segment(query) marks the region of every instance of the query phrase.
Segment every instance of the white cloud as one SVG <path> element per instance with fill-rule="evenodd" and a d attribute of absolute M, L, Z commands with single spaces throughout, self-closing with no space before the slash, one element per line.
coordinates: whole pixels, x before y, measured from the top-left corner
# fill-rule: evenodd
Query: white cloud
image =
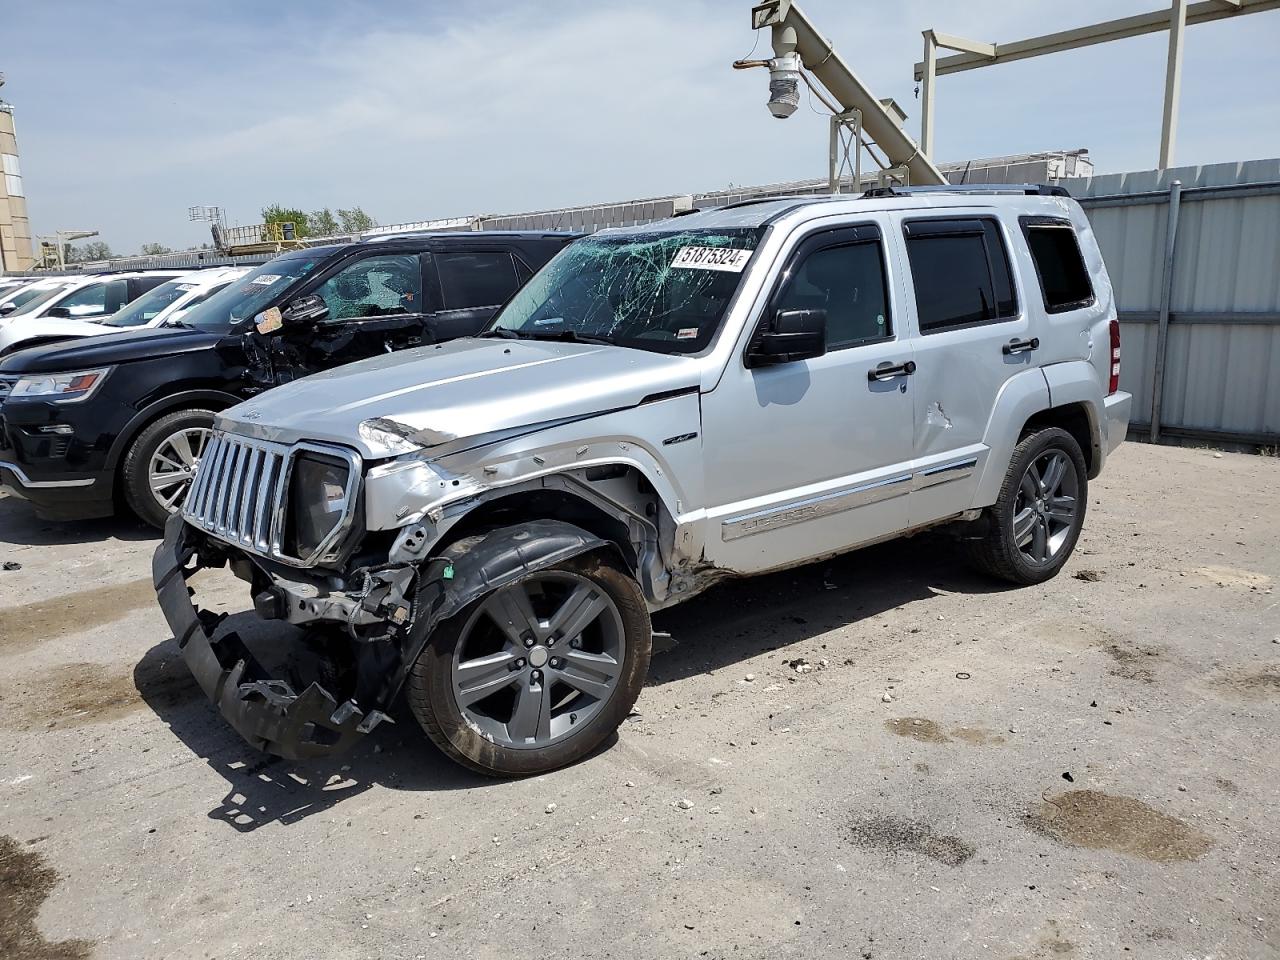
<path fill-rule="evenodd" d="M 644 4 L 604 3 L 410 5 L 308 4 L 306 13 L 231 6 L 203 21 L 153 22 L 146 31 L 123 30 L 95 7 L 83 6 L 78 27 L 57 35 L 19 19 L 20 42 L 6 55 L 10 98 L 17 102 L 29 202 L 39 230 L 91 224 L 122 250 L 146 240 L 200 240 L 204 228 L 183 222 L 187 204 L 222 203 L 240 222 L 251 222 L 265 203 L 308 207 L 360 204 L 384 222 L 479 212 L 507 212 L 822 175 L 826 161 L 826 120 L 803 108 L 785 123 L 767 116 L 763 72 L 733 72 L 728 65 L 751 47 L 747 0 L 679 0 Z M 938 156 L 953 159 L 1087 145 L 1107 170 L 1149 166 L 1157 148 L 1165 40 L 1160 35 L 940 79 Z M 926 26 L 986 40 L 1007 40 L 1145 9 L 1148 4 L 1082 0 L 1066 12 L 1059 5 L 978 0 L 961 6 L 939 0 L 853 5 L 833 0 L 805 0 L 804 7 L 879 96 L 895 96 L 919 122 L 911 74 Z M 1260 14 L 1247 23 L 1189 29 L 1181 160 L 1197 163 L 1271 153 L 1279 72 L 1265 29 L 1279 14 Z M 46 69 L 56 41 L 61 68 Z"/>

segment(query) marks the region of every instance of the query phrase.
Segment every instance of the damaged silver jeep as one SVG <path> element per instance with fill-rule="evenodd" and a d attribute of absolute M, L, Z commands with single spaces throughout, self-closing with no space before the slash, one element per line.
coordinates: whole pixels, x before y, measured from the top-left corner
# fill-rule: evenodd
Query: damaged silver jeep
<path fill-rule="evenodd" d="M 1073 550 L 1085 516 L 1088 484 L 1126 434 L 1131 397 L 1119 389 L 1119 335 L 1112 289 L 1082 209 L 1055 187 L 885 191 L 863 197 L 775 197 L 592 236 L 559 252 L 478 336 L 358 362 L 281 387 L 220 414 L 182 513 L 171 520 L 153 567 L 160 602 L 194 676 L 228 721 L 255 747 L 290 758 L 341 751 L 383 721 L 401 690 L 428 737 L 456 762 L 490 775 L 545 772 L 587 755 L 619 726 L 643 687 L 652 649 L 650 613 L 694 596 L 721 578 L 778 570 L 945 523 L 984 571 L 1026 585 L 1052 578 Z M 237 635 L 218 628 L 220 618 L 193 606 L 185 580 L 200 568 L 227 566 L 250 585 L 257 616 L 301 626 L 331 666 L 307 684 L 268 674 Z"/>

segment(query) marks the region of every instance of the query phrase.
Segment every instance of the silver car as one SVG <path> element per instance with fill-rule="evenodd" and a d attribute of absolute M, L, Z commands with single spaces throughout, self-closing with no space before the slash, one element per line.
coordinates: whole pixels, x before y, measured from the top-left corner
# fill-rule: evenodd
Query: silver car
<path fill-rule="evenodd" d="M 650 613 L 697 595 L 716 581 L 786 568 L 925 528 L 947 526 L 983 570 L 1023 585 L 1045 581 L 1061 569 L 1082 530 L 1089 484 L 1126 434 L 1131 397 L 1118 389 L 1119 329 L 1111 285 L 1081 207 L 1054 187 L 769 199 L 593 235 L 566 248 L 515 295 L 481 336 L 364 361 L 275 389 L 221 414 L 182 514 L 171 521 L 154 565 L 159 599 L 193 673 L 227 719 L 256 747 L 291 758 L 341 751 L 380 723 L 401 691 L 427 735 L 452 759 L 489 775 L 535 774 L 583 758 L 617 727 L 641 693 L 652 650 Z M 250 584 L 256 615 L 300 625 L 326 665 L 305 685 L 270 676 L 238 638 L 191 604 L 185 579 L 197 568 L 226 564 Z"/>

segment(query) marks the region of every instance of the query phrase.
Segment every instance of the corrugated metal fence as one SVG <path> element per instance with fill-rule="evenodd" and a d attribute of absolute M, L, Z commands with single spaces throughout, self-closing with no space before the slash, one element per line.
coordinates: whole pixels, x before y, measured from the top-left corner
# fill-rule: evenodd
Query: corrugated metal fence
<path fill-rule="evenodd" d="M 1134 426 L 1157 440 L 1162 436 L 1280 445 L 1280 159 L 1111 175 L 1062 182 L 1086 209 L 1113 282 L 1122 323 L 1122 387 L 1135 395 Z"/>

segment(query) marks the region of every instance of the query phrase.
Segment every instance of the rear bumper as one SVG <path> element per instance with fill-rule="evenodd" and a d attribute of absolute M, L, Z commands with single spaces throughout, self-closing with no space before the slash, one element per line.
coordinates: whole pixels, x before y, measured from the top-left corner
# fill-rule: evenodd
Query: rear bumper
<path fill-rule="evenodd" d="M 379 709 L 363 713 L 352 699 L 339 704 L 329 692 L 315 682 L 297 694 L 287 681 L 269 677 L 235 632 L 214 639 L 213 633 L 219 618 L 194 607 L 185 580 L 200 567 L 190 563 L 196 555 L 199 532 L 188 526 L 179 515 L 171 518 L 166 527 L 166 534 L 153 559 L 153 579 L 159 602 L 187 665 L 205 694 L 236 731 L 254 748 L 289 759 L 311 758 L 342 753 L 386 717 Z"/>
<path fill-rule="evenodd" d="M 1105 397 L 1104 406 L 1107 424 L 1107 453 L 1114 451 L 1126 438 L 1131 415 L 1132 397 L 1130 393 L 1120 391 Z"/>

